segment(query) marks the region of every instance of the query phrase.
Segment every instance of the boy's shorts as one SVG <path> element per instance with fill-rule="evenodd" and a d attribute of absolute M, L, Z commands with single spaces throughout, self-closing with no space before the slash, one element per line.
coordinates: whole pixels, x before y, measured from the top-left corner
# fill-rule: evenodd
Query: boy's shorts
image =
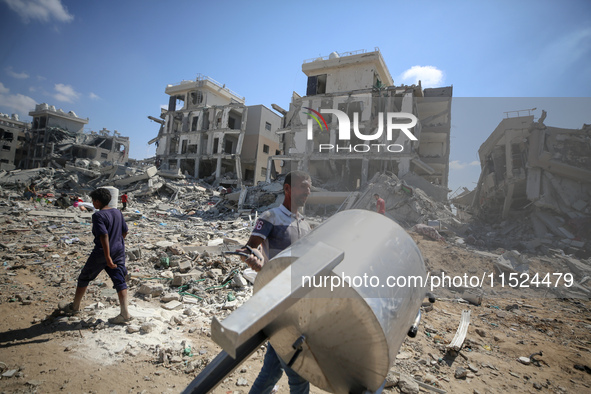
<path fill-rule="evenodd" d="M 114 285 L 114 289 L 118 292 L 128 288 L 125 279 L 127 272 L 125 264 L 125 254 L 118 258 L 113 258 L 113 263 L 117 265 L 117 268 L 108 268 L 104 255 L 99 255 L 91 254 L 84 266 L 78 278 L 78 287 L 87 287 L 89 283 L 97 277 L 103 269 L 104 269 L 111 279 Z"/>

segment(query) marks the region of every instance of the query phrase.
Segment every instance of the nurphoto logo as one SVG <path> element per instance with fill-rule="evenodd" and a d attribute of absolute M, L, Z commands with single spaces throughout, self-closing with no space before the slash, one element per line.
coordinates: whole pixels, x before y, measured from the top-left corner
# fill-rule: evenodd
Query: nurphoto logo
<path fill-rule="evenodd" d="M 418 141 L 417 137 L 411 133 L 410 129 L 417 125 L 418 119 L 413 114 L 404 112 L 389 112 L 385 114 L 381 112 L 378 113 L 378 129 L 372 134 L 362 134 L 359 130 L 359 113 L 353 113 L 353 122 L 351 122 L 348 115 L 342 111 L 333 109 L 321 109 L 319 112 L 308 107 L 303 107 L 311 112 L 305 113 L 310 116 L 307 123 L 307 140 L 313 140 L 313 119 L 319 125 L 321 132 L 329 132 L 327 124 L 322 114 L 332 114 L 336 116 L 338 121 L 338 131 L 337 136 L 338 140 L 351 140 L 351 124 L 356 138 L 363 141 L 373 141 L 381 139 L 384 129 L 384 117 L 386 120 L 386 138 L 388 142 L 392 141 L 393 130 L 401 130 L 411 141 Z M 319 152 L 328 152 L 332 151 L 336 152 L 343 151 L 363 153 L 368 152 L 374 148 L 379 152 L 387 151 L 393 153 L 400 153 L 405 148 L 400 144 L 370 143 L 372 144 L 358 144 L 345 146 L 341 146 L 332 144 L 319 144 Z M 398 123 L 394 119 L 403 119 L 410 120 L 410 122 Z"/>

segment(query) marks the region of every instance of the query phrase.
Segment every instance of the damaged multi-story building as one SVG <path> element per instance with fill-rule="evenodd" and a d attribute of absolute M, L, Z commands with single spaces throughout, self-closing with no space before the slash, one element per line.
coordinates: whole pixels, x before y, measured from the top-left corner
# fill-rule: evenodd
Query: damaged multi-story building
<path fill-rule="evenodd" d="M 115 130 L 112 135 L 105 129 L 98 132 L 84 133 L 84 126 L 89 123 L 89 118 L 80 118 L 72 111 L 66 112 L 44 103 L 36 106 L 35 110 L 28 113 L 33 119 L 31 131 L 27 141 L 27 154 L 22 168 L 35 168 L 51 166 L 56 167 L 62 167 L 69 162 L 73 162 L 77 159 L 84 159 L 103 163 L 107 162 L 113 164 L 123 164 L 128 161 L 129 153 L 129 138 L 122 136 Z"/>
<path fill-rule="evenodd" d="M 183 173 L 199 178 L 215 178 L 216 182 L 226 185 L 256 184 L 259 180 L 264 180 L 267 174 L 277 170 L 274 161 L 267 165 L 267 157 L 278 154 L 279 142 L 276 132 L 281 122 L 281 117 L 263 105 L 245 106 L 245 98 L 209 77 L 199 74 L 195 80 L 188 80 L 166 86 L 165 93 L 170 95 L 168 109 L 162 111 L 160 118 L 148 116 L 161 125 L 158 135 L 148 143 L 157 143 L 156 154 L 156 165 L 163 170 L 179 170 Z"/>
<path fill-rule="evenodd" d="M 545 126 L 546 111 L 541 116 L 536 122 L 533 115 L 511 117 L 509 112 L 478 150 L 481 166 L 481 172 L 477 189 L 458 198 L 459 205 L 471 206 L 472 212 L 485 219 L 491 220 L 508 218 L 514 212 L 522 212 L 526 208 L 534 209 L 532 218 L 535 222 L 534 229 L 542 236 L 547 233 L 554 233 L 558 236 L 574 239 L 576 234 L 566 230 L 565 221 L 579 221 L 589 217 L 591 208 L 591 125 L 585 125 L 580 129 L 569 129 Z M 564 221 L 556 221 L 542 211 L 552 211 L 564 216 Z M 591 222 L 587 219 L 588 224 L 591 229 Z"/>
<path fill-rule="evenodd" d="M 341 53 L 334 52 L 328 56 L 303 61 L 302 70 L 308 78 L 306 95 L 302 97 L 294 92 L 288 111 L 284 111 L 284 123 L 278 133 L 281 137 L 283 155 L 272 158 L 283 160 L 287 169 L 300 169 L 308 172 L 323 183 L 334 183 L 334 190 L 355 190 L 367 183 L 377 172 L 389 171 L 403 179 L 408 178 L 440 186 L 442 199 L 447 195 L 449 164 L 452 86 L 423 89 L 419 80 L 418 86 L 396 86 L 378 48 L 371 52 L 361 51 Z M 388 116 L 393 113 L 413 114 L 418 121 L 410 131 L 416 140 L 411 139 L 400 127 L 388 132 Z M 342 138 L 340 127 L 348 119 L 353 130 L 348 138 Z M 409 119 L 396 119 L 394 123 L 408 123 Z M 346 117 L 339 117 L 334 110 L 340 111 Z M 329 114 L 322 110 L 333 110 Z"/>
<path fill-rule="evenodd" d="M 19 166 L 26 157 L 26 138 L 31 126 L 28 122 L 20 121 L 17 114 L 9 115 L 0 113 L 0 170 L 4 170 L 8 171 L 13 170 Z"/>

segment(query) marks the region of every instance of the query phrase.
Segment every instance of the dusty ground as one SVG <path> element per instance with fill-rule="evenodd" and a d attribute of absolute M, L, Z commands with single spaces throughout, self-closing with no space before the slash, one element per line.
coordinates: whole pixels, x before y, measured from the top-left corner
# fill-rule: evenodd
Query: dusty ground
<path fill-rule="evenodd" d="M 216 355 L 220 349 L 208 337 L 210 316 L 204 312 L 195 317 L 176 320 L 175 313 L 162 310 L 158 301 L 135 298 L 131 310 L 138 318 L 155 322 L 152 333 L 127 333 L 126 328 L 99 322 L 118 314 L 110 289 L 99 284 L 109 281 L 106 276 L 100 277 L 90 289 L 83 305 L 89 306 L 99 301 L 105 305 L 85 312 L 81 318 L 49 318 L 58 301 L 72 298 L 76 278 L 66 276 L 58 283 L 46 274 L 44 265 L 31 265 L 18 269 L 0 269 L 0 368 L 5 371 L 18 370 L 13 377 L 0 379 L 0 391 L 7 393 L 91 393 L 177 393 L 183 390 L 207 361 Z M 441 291 L 433 309 L 425 313 L 417 338 L 405 340 L 392 371 L 402 372 L 451 393 L 561 392 L 578 393 L 591 392 L 591 373 L 574 369 L 575 365 L 591 367 L 591 302 L 587 299 L 551 299 L 553 292 L 522 289 L 511 291 L 496 288 L 487 292 L 480 307 L 454 301 L 458 293 Z M 493 272 L 493 257 L 479 255 L 455 244 L 437 242 L 412 234 L 431 272 L 445 271 L 450 274 Z M 262 364 L 263 351 L 259 351 L 214 391 L 219 394 L 247 392 Z M 446 353 L 445 346 L 454 336 L 464 309 L 471 310 L 471 322 L 463 349 L 455 358 Z M 192 356 L 186 355 L 169 364 L 160 363 L 158 349 L 167 348 L 182 349 L 183 341 L 192 345 Z M 554 259 L 531 257 L 531 271 L 555 272 L 562 268 Z M 2 232 L 1 243 L 28 243 L 27 232 Z M 543 350 L 540 366 L 520 364 L 516 359 Z M 453 376 L 459 366 L 468 370 L 467 378 L 457 379 Z M 279 393 L 289 392 L 284 377 L 279 384 Z M 249 386 L 237 386 L 238 378 L 245 378 Z M 90 316 L 100 323 L 83 324 Z M 82 258 L 86 252 L 82 247 L 75 252 Z M 190 364 L 196 368 L 190 373 L 185 372 Z M 313 393 L 324 392 L 314 388 Z"/>

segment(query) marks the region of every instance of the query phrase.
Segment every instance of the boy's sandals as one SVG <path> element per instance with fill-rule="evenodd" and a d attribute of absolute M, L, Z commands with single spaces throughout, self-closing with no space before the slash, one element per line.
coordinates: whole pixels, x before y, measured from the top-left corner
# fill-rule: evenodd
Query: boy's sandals
<path fill-rule="evenodd" d="M 74 310 L 73 307 L 73 302 L 71 302 L 67 304 L 59 303 L 58 307 L 63 313 L 69 316 L 75 316 L 80 314 L 82 312 L 79 310 Z"/>
<path fill-rule="evenodd" d="M 109 318 L 108 321 L 108 322 L 112 324 L 125 325 L 127 324 L 133 320 L 133 317 L 127 318 L 129 319 L 124 318 L 120 313 L 119 315 L 113 318 Z"/>

